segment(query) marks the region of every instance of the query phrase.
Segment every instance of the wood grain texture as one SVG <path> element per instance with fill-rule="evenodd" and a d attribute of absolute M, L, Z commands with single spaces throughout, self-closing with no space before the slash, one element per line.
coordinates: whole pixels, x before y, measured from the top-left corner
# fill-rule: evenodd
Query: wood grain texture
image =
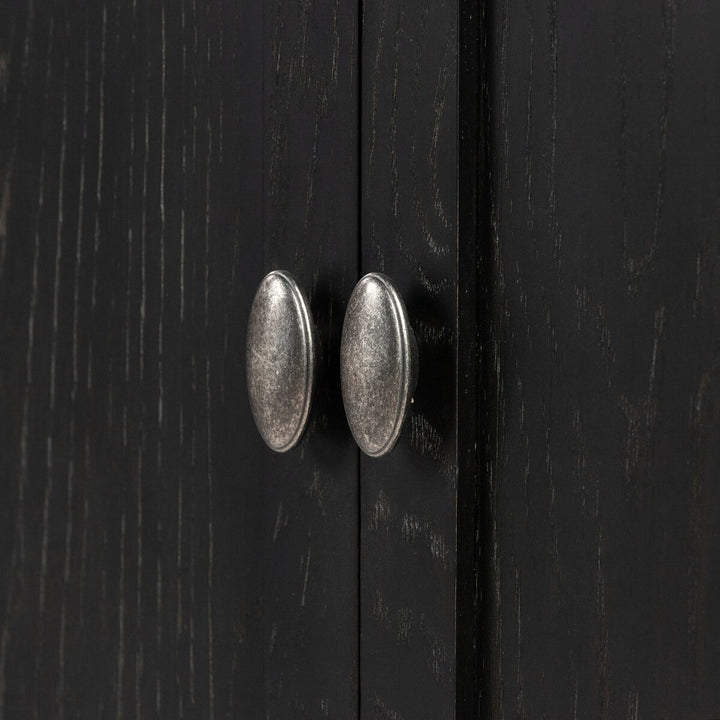
<path fill-rule="evenodd" d="M 336 350 L 345 302 L 357 277 L 357 16 L 353 5 L 283 2 L 267 8 L 252 2 L 145 4 L 111 2 L 94 4 L 3 3 L 0 85 L 2 119 L 0 167 L 1 419 L 1 490 L 0 716 L 352 717 L 357 711 L 357 456 L 342 418 Z M 264 450 L 251 421 L 245 387 L 245 330 L 251 299 L 263 272 L 277 266 L 294 271 L 308 292 L 326 348 L 317 413 L 302 448 L 282 458 Z"/>
<path fill-rule="evenodd" d="M 74 716 L 443 718 L 447 717 L 706 718 L 720 716 L 720 280 L 720 50 L 715 38 L 720 12 L 711 0 L 594 4 L 499 0 L 406 3 L 401 0 L 364 0 L 362 9 L 336 0 L 196 3 L 35 3 L 0 3 L 0 718 Z M 385 459 L 358 458 L 341 407 L 337 355 L 345 303 L 359 275 L 376 269 L 391 275 L 405 299 L 420 348 L 420 378 L 408 424 L 396 450 Z M 282 457 L 265 450 L 252 424 L 245 390 L 244 347 L 249 302 L 262 275 L 274 267 L 292 271 L 306 290 L 324 346 L 320 387 L 308 433 L 297 450 Z"/>
<path fill-rule="evenodd" d="M 358 239 L 358 4 L 327 0 L 304 2 L 282 0 L 265 6 L 264 112 L 266 120 L 264 147 L 264 270 L 285 269 L 293 273 L 308 296 L 323 347 L 320 378 L 307 433 L 297 448 L 285 455 L 263 452 L 264 511 L 264 649 L 267 693 L 266 718 L 357 717 L 358 702 L 358 452 L 346 423 L 341 398 L 338 354 L 345 307 L 357 278 Z"/>
<path fill-rule="evenodd" d="M 488 325 L 482 333 L 482 441 L 489 462 L 486 486 L 490 520 L 483 551 L 488 577 L 484 655 L 488 676 L 480 706 L 482 717 L 705 718 L 720 717 L 720 484 L 720 131 L 720 50 L 713 31 L 720 25 L 718 5 L 704 0 L 591 4 L 495 1 L 486 7 L 489 38 L 484 76 L 489 118 L 487 192 L 483 197 L 489 232 L 480 236 L 481 266 L 490 289 L 479 305 Z"/>
<path fill-rule="evenodd" d="M 457 429 L 458 203 L 457 2 L 407 4 L 396 0 L 366 0 L 363 4 L 362 53 L 362 112 L 361 209 L 362 272 L 383 271 L 395 282 L 404 299 L 419 346 L 419 381 L 406 427 L 394 452 L 380 459 L 361 457 L 361 716 L 369 718 L 421 719 L 454 717 L 456 689 L 456 510 L 458 483 Z"/>

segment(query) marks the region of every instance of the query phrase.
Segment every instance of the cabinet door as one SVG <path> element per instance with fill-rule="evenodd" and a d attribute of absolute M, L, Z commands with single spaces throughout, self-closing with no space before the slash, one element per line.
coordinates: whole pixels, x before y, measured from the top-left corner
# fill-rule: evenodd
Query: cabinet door
<path fill-rule="evenodd" d="M 720 125 L 720 48 L 714 35 L 720 24 L 720 5 L 710 2 L 567 3 L 557 1 L 496 3 L 489 19 L 486 80 L 489 88 L 489 187 L 484 206 L 492 304 L 485 309 L 483 365 L 488 400 L 485 442 L 491 449 L 485 495 L 494 519 L 484 535 L 492 580 L 484 647 L 492 687 L 486 712 L 489 717 L 708 718 L 720 716 L 720 483 Z"/>
<path fill-rule="evenodd" d="M 336 355 L 345 304 L 357 277 L 357 90 L 358 20 L 356 3 L 224 2 L 1 3 L 0 28 L 0 717 L 353 717 L 357 711 L 358 454 L 343 420 Z M 284 457 L 265 450 L 251 420 L 245 381 L 245 332 L 252 296 L 264 273 L 276 267 L 293 272 L 308 295 L 325 348 L 319 391 L 309 430 L 300 447 Z"/>
<path fill-rule="evenodd" d="M 587 4 L 552 2 L 410 3 L 363 2 L 361 199 L 362 272 L 381 269 L 393 278 L 404 295 L 420 347 L 420 377 L 408 426 L 394 454 L 376 461 L 362 456 L 360 478 L 361 716 L 370 718 L 507 717 L 719 717 L 720 608 L 720 200 L 720 49 L 712 34 L 720 24 L 716 2 L 657 2 Z"/>
<path fill-rule="evenodd" d="M 482 579 L 476 571 L 476 529 L 479 495 L 477 423 L 479 348 L 476 306 L 479 271 L 476 239 L 477 219 L 479 113 L 478 18 L 472 3 L 417 3 L 371 0 L 363 3 L 361 118 L 361 273 L 381 270 L 393 279 L 404 298 L 419 347 L 419 378 L 406 427 L 394 451 L 381 458 L 360 457 L 360 611 L 361 717 L 366 718 L 435 718 L 472 717 L 475 687 L 480 681 L 477 624 Z"/>
<path fill-rule="evenodd" d="M 265 711 L 256 715 L 271 718 L 356 717 L 358 704 L 358 451 L 347 426 L 341 398 L 338 353 L 345 308 L 358 274 L 358 17 L 356 3 L 317 2 L 306 3 L 284 0 L 264 8 L 264 66 L 263 273 L 278 268 L 292 271 L 307 294 L 322 346 L 318 381 L 309 427 L 300 445 L 282 456 L 265 449 L 262 456 L 263 512 L 262 615 L 266 697 Z"/>

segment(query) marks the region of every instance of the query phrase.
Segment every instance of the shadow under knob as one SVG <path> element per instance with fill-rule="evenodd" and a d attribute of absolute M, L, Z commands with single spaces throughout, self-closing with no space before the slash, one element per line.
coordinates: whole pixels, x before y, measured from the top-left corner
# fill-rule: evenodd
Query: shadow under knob
<path fill-rule="evenodd" d="M 350 429 L 359 447 L 369 456 L 378 457 L 390 452 L 398 440 L 417 381 L 418 369 L 418 354 L 416 340 L 409 323 L 406 309 L 402 299 L 390 279 L 379 273 L 370 273 L 360 280 L 352 293 L 345 316 L 341 342 L 341 380 L 343 401 Z"/>
<path fill-rule="evenodd" d="M 264 278 L 259 286 L 252 304 L 247 333 L 247 384 L 252 413 L 259 432 L 268 446 L 279 453 L 289 451 L 299 442 L 307 425 L 315 382 L 317 347 L 316 333 L 307 301 L 294 277 L 285 271 L 273 271 Z"/>

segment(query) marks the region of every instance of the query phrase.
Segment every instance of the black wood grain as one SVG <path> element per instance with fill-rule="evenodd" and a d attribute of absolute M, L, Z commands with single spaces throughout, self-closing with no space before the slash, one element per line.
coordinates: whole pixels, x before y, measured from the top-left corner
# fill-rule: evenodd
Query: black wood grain
<path fill-rule="evenodd" d="M 442 718 L 454 716 L 456 688 L 457 414 L 458 202 L 457 3 L 367 2 L 363 3 L 362 58 L 362 272 L 382 271 L 393 279 L 404 298 L 419 345 L 420 368 L 418 385 L 407 426 L 395 451 L 381 459 L 361 458 L 361 716 L 371 718 Z"/>
<path fill-rule="evenodd" d="M 341 416 L 336 349 L 346 299 L 357 277 L 357 19 L 355 9 L 334 3 L 227 4 L 6 6 L 0 55 L 3 113 L 0 217 L 2 317 L 2 634 L 0 644 L 0 713 L 3 717 L 98 716 L 352 717 L 357 710 L 357 454 Z M 244 338 L 249 303 L 263 272 L 279 266 L 295 272 L 309 294 L 326 349 L 316 414 L 304 444 L 285 458 L 263 451 L 251 420 L 245 391 Z"/>
<path fill-rule="evenodd" d="M 266 717 L 356 717 L 358 702 L 358 451 L 349 433 L 341 401 L 338 354 L 345 307 L 357 278 L 358 236 L 358 17 L 356 4 L 329 0 L 302 2 L 285 0 L 265 6 L 265 60 L 264 271 L 279 268 L 293 272 L 308 296 L 323 346 L 320 380 L 308 431 L 300 445 L 283 457 L 266 450 L 263 456 L 264 512 L 264 648 L 267 690 Z"/>
<path fill-rule="evenodd" d="M 361 20 L 356 2 L 54 3 L 0 3 L 0 717 L 356 717 L 400 718 L 487 717 L 706 718 L 720 716 L 720 409 L 720 159 L 719 12 L 712 0 L 606 3 L 364 0 Z M 406 431 L 390 457 L 358 461 L 340 404 L 337 355 L 345 303 L 359 275 L 374 269 L 392 276 L 405 298 L 420 348 L 420 379 Z M 252 425 L 245 391 L 244 338 L 250 301 L 261 276 L 273 267 L 293 271 L 308 294 L 323 342 L 322 373 L 308 435 L 285 457 L 267 452 Z"/>
<path fill-rule="evenodd" d="M 488 6 L 488 193 L 483 196 L 492 234 L 480 238 L 485 282 L 492 288 L 479 307 L 487 325 L 483 333 L 482 444 L 489 449 L 485 484 L 491 519 L 484 546 L 492 622 L 485 626 L 486 693 L 481 703 L 482 717 L 710 718 L 720 716 L 720 484 L 720 130 L 720 50 L 713 31 L 720 25 L 718 4 L 701 1 L 580 4 L 553 2 L 496 2 Z"/>
<path fill-rule="evenodd" d="M 1 149 L 0 275 L 2 354 L 0 365 L 1 469 L 0 717 L 257 717 L 263 707 L 262 564 L 262 485 L 260 443 L 248 413 L 244 374 L 244 334 L 249 305 L 262 264 L 263 190 L 262 13 L 255 3 L 3 3 L 0 53 Z"/>

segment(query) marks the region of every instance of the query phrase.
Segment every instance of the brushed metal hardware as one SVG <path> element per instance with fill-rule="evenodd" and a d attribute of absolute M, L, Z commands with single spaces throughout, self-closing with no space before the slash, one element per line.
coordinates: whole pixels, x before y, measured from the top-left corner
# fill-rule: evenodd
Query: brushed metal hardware
<path fill-rule="evenodd" d="M 418 355 L 416 339 L 410 326 L 404 302 L 389 278 L 379 273 L 369 273 L 358 282 L 350 298 L 342 329 L 340 367 L 343 402 L 350 429 L 359 447 L 369 456 L 378 457 L 390 452 L 398 440 L 417 381 L 418 371 Z"/>
<path fill-rule="evenodd" d="M 277 270 L 269 273 L 261 282 L 252 303 L 247 334 L 247 383 L 252 413 L 259 432 L 268 446 L 278 452 L 286 452 L 295 447 L 303 435 L 308 419 L 315 382 L 317 347 L 317 334 L 311 317 L 308 303 L 297 282 L 291 274 Z"/>

